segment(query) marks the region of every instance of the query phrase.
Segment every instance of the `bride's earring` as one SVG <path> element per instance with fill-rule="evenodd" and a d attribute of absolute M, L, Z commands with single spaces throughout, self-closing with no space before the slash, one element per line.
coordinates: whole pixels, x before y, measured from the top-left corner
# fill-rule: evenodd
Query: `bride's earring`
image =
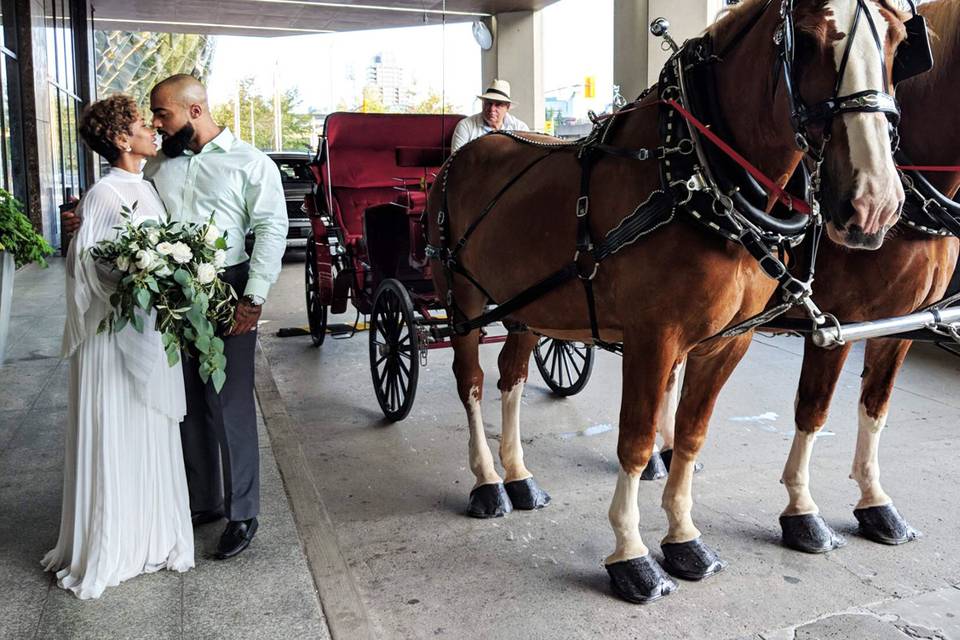
<path fill-rule="evenodd" d="M 125 149 L 125 152 L 129 153 L 132 152 L 132 147 L 128 144 Z"/>

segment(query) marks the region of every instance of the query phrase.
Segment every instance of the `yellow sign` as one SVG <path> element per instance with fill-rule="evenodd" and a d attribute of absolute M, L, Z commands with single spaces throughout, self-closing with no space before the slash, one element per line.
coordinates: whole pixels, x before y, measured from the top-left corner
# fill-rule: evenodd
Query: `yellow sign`
<path fill-rule="evenodd" d="M 554 124 L 553 120 L 546 120 L 544 126 L 544 133 L 550 135 L 554 135 Z"/>
<path fill-rule="evenodd" d="M 584 94 L 586 98 L 596 98 L 595 80 L 595 76 L 586 76 L 584 84 Z"/>

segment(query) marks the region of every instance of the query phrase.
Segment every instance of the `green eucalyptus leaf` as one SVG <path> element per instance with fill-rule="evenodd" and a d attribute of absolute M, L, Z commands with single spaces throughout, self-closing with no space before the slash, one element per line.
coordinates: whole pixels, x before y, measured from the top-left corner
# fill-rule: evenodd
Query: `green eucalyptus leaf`
<path fill-rule="evenodd" d="M 217 393 L 220 393 L 224 385 L 226 380 L 226 376 L 225 372 L 221 369 L 215 369 L 211 375 L 213 382 L 214 387 Z"/>

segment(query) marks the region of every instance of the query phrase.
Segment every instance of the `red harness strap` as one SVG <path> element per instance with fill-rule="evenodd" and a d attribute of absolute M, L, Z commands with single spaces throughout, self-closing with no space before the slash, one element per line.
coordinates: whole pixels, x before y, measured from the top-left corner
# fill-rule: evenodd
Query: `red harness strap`
<path fill-rule="evenodd" d="M 808 215 L 812 214 L 812 206 L 801 198 L 795 197 L 787 192 L 720 138 L 688 111 L 674 100 L 670 99 L 662 102 L 673 108 L 718 148 L 749 173 L 773 195 L 788 208 Z"/>
<path fill-rule="evenodd" d="M 960 172 L 960 166 L 940 166 L 936 165 L 932 166 L 912 165 L 898 165 L 897 168 L 902 171 L 938 172 L 952 173 L 953 172 Z"/>

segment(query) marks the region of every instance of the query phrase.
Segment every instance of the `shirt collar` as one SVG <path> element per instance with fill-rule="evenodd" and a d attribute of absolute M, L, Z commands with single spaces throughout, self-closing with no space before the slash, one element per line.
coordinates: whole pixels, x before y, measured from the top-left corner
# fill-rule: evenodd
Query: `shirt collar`
<path fill-rule="evenodd" d="M 236 138 L 228 127 L 224 127 L 222 131 L 202 148 L 200 152 L 201 154 L 213 151 L 217 148 L 228 153 L 236 141 Z"/>

